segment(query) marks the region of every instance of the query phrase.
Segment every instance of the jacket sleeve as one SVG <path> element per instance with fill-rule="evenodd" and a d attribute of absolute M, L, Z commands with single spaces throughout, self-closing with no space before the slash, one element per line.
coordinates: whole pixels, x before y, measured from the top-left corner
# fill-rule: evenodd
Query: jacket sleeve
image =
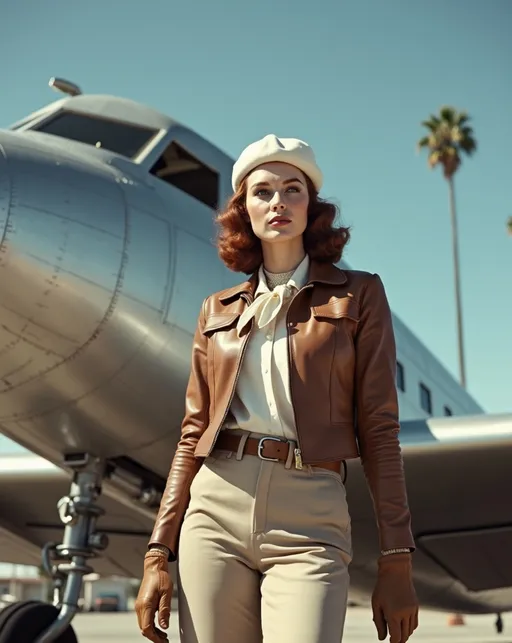
<path fill-rule="evenodd" d="M 407 496 L 402 456 L 398 437 L 400 425 L 396 384 L 396 348 L 390 309 L 383 284 L 379 276 L 375 274 L 369 277 L 369 282 L 360 300 L 360 320 L 355 340 L 356 346 L 356 410 L 358 437 L 362 464 L 373 503 L 378 527 L 381 550 L 407 547 L 414 551 L 415 546 L 411 530 L 411 520 Z"/>
<path fill-rule="evenodd" d="M 171 561 L 176 560 L 180 529 L 190 498 L 190 486 L 204 459 L 194 457 L 195 446 L 208 425 L 210 399 L 207 378 L 207 337 L 203 334 L 207 300 L 205 298 L 198 320 L 193 342 L 191 368 L 186 394 L 185 413 L 181 428 L 181 436 L 172 463 L 149 545 L 160 544 L 169 548 Z"/>

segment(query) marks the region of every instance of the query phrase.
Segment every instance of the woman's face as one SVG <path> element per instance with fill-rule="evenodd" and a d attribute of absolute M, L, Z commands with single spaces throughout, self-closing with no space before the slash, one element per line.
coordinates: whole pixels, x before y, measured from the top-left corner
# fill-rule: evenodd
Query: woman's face
<path fill-rule="evenodd" d="M 280 162 L 272 162 L 263 164 L 251 172 L 247 179 L 246 207 L 254 233 L 262 242 L 273 243 L 289 241 L 301 237 L 307 226 L 309 198 L 308 190 L 304 174 L 294 166 Z"/>

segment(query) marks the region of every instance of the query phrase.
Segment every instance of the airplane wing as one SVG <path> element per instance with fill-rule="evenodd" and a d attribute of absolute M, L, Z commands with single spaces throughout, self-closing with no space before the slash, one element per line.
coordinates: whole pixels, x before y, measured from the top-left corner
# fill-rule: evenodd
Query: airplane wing
<path fill-rule="evenodd" d="M 512 609 L 512 441 L 512 414 L 506 414 L 408 421 L 402 422 L 401 439 L 409 500 L 413 521 L 413 530 L 417 548 L 414 556 L 416 585 L 421 602 L 436 609 L 474 613 L 490 611 L 506 611 Z M 352 461 L 348 468 L 347 492 L 351 511 L 355 555 L 351 574 L 353 587 L 368 595 L 371 591 L 375 576 L 375 561 L 378 543 L 371 503 L 359 461 Z"/>
<path fill-rule="evenodd" d="M 40 566 L 41 562 L 41 548 L 49 541 L 61 543 L 63 527 L 60 521 L 57 506 L 59 499 L 69 493 L 71 475 L 36 455 L 30 453 L 0 456 L 0 549 L 2 562 Z M 111 489 L 106 489 L 98 503 L 106 512 L 98 521 L 98 531 L 108 534 L 110 544 L 103 555 L 91 561 L 95 571 L 103 575 L 119 575 L 138 578 L 141 574 L 142 562 L 154 521 L 155 514 L 149 510 L 145 513 L 133 505 L 123 503 Z"/>

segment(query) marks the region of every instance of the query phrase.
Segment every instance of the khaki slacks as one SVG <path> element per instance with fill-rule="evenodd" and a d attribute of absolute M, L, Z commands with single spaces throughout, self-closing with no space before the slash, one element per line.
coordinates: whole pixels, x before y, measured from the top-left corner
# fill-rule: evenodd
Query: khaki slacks
<path fill-rule="evenodd" d="M 206 460 L 192 483 L 190 503 L 182 526 L 178 559 L 178 599 L 181 643 L 323 643 L 341 643 L 344 626 L 349 582 L 348 566 L 352 555 L 350 519 L 343 482 L 339 474 L 319 467 L 306 466 L 301 470 L 247 455 L 237 461 L 235 453 L 215 451 Z"/>

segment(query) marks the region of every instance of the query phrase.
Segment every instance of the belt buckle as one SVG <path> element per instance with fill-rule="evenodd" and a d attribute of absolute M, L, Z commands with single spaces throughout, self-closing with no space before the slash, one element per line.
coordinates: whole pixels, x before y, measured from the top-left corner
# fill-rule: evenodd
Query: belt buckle
<path fill-rule="evenodd" d="M 265 461 L 279 462 L 279 458 L 271 458 L 263 456 L 262 451 L 264 442 L 267 440 L 279 442 L 284 442 L 286 441 L 278 437 L 266 436 L 259 439 L 257 453 L 259 458 Z"/>

